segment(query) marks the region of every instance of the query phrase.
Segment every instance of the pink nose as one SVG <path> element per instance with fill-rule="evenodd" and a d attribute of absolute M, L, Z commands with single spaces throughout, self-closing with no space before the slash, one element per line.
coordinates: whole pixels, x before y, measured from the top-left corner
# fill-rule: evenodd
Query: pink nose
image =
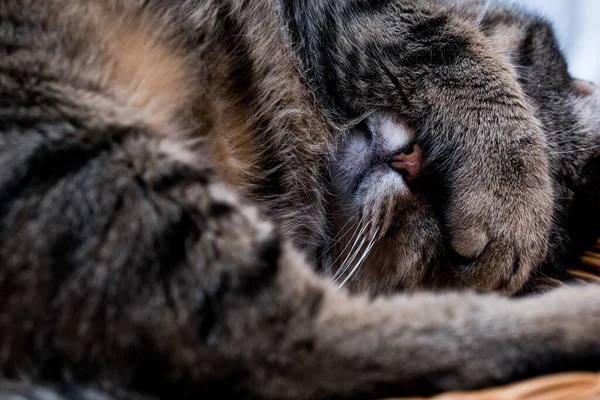
<path fill-rule="evenodd" d="M 417 178 L 421 172 L 422 164 L 422 151 L 420 147 L 415 144 L 413 150 L 410 154 L 400 153 L 391 160 L 389 165 L 396 170 L 401 171 L 406 171 L 407 175 L 406 180 L 410 182 Z"/>

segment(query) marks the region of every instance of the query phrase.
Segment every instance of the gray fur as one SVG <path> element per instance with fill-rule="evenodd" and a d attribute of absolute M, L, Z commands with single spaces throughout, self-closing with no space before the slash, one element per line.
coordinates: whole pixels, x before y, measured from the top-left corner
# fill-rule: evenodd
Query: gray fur
<path fill-rule="evenodd" d="M 0 396 L 59 397 L 86 399 L 97 394 L 123 400 L 146 396 L 163 399 L 234 396 L 238 398 L 287 399 L 353 398 L 434 393 L 454 389 L 480 388 L 555 371 L 593 369 L 600 367 L 600 291 L 596 288 L 567 288 L 521 300 L 470 292 L 406 294 L 374 298 L 341 290 L 314 270 L 319 248 L 329 244 L 330 180 L 339 151 L 356 120 L 377 111 L 392 112 L 415 128 L 429 161 L 451 189 L 440 219 L 455 252 L 473 261 L 460 278 L 475 289 L 520 290 L 545 257 L 552 216 L 551 166 L 546 136 L 514 68 L 470 20 L 439 4 L 425 1 L 342 2 L 194 0 L 52 0 L 42 6 L 35 0 L 2 0 L 0 4 L 0 368 Z M 367 6 L 365 13 L 354 13 L 348 6 Z M 374 50 L 379 64 L 367 63 Z"/>
<path fill-rule="evenodd" d="M 542 19 L 517 9 L 484 1 L 458 1 L 457 9 L 462 17 L 485 33 L 496 52 L 512 65 L 546 136 L 554 195 L 552 221 L 549 237 L 549 250 L 545 258 L 523 281 L 522 293 L 544 289 L 568 279 L 568 271 L 577 268 L 581 254 L 590 247 L 600 234 L 599 192 L 597 188 L 600 148 L 600 91 L 591 83 L 578 81 L 569 75 L 566 63 L 559 49 L 550 24 Z M 346 152 L 352 144 L 375 135 L 375 151 L 385 145 L 380 132 L 366 132 L 365 126 L 358 125 L 341 147 L 334 168 L 334 181 L 345 180 L 342 185 L 334 188 L 334 226 L 339 230 L 335 250 L 328 261 L 339 260 L 328 267 L 334 270 L 355 250 L 353 234 L 365 225 L 389 229 L 380 229 L 368 256 L 347 284 L 354 290 L 375 293 L 466 285 L 463 274 L 473 272 L 470 258 L 456 257 L 451 245 L 452 227 L 447 225 L 447 199 L 452 193 L 435 159 L 429 159 L 420 178 L 407 188 L 390 168 L 386 173 L 369 174 L 370 168 L 357 169 L 361 154 Z M 423 140 L 414 127 L 407 129 L 407 145 Z M 507 178 L 519 182 L 518 163 L 504 171 Z M 357 175 L 364 179 L 359 192 L 349 193 Z M 484 175 L 482 168 L 472 166 L 471 156 L 464 156 L 461 162 Z M 407 119 L 387 116 L 401 120 L 396 125 L 397 135 L 402 134 Z M 515 155 L 509 152 L 503 155 L 508 160 Z M 447 151 L 442 158 L 451 157 Z M 390 183 L 394 178 L 401 183 Z M 359 248 L 360 255 L 367 249 Z M 464 185 L 470 189 L 472 182 Z"/>

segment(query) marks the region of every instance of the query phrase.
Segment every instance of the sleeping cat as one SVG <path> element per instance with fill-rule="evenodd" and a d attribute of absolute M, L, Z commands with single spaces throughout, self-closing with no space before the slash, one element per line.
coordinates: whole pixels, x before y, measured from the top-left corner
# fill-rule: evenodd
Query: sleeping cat
<path fill-rule="evenodd" d="M 425 159 L 421 153 L 416 132 L 404 123 L 389 123 L 394 118 L 376 114 L 352 130 L 342 145 L 333 168 L 334 200 L 335 251 L 329 253 L 325 269 L 334 271 L 333 278 L 337 282 L 359 292 L 379 293 L 411 289 L 455 287 L 462 284 L 461 275 L 478 271 L 462 270 L 469 260 L 456 256 L 448 243 L 450 234 L 444 224 L 444 209 L 448 194 L 443 178 L 439 176 L 439 161 Z M 554 194 L 554 205 L 548 252 L 543 262 L 529 275 L 519 293 L 525 293 L 546 288 L 568 279 L 568 272 L 579 264 L 578 259 L 600 235 L 600 94 L 594 84 L 571 78 L 550 25 L 541 19 L 513 7 L 482 1 L 458 1 L 456 6 L 459 13 L 481 29 L 495 49 L 515 68 L 518 79 L 546 134 Z M 401 148 L 400 161 L 378 160 L 377 151 L 387 146 L 391 150 Z M 405 172 L 407 184 L 393 172 Z M 518 180 L 516 170 L 509 170 L 506 174 Z M 407 163 L 419 166 L 411 170 Z M 482 268 L 483 275 L 490 272 Z"/>
<path fill-rule="evenodd" d="M 520 73 L 529 63 L 511 64 L 502 48 L 475 25 L 467 10 L 462 15 L 449 5 L 425 1 L 301 0 L 51 0 L 1 0 L 0 9 L 0 275 L 0 397 L 51 398 L 195 398 L 234 394 L 238 398 L 289 399 L 352 398 L 428 393 L 488 386 L 554 371 L 592 369 L 600 367 L 600 290 L 592 287 L 568 288 L 518 300 L 491 294 L 457 293 L 422 293 L 373 298 L 350 293 L 314 271 L 313 261 L 324 260 L 342 228 L 330 233 L 345 210 L 345 192 L 354 187 L 374 206 L 364 217 L 380 218 L 356 236 L 401 241 L 398 247 L 377 243 L 403 262 L 401 269 L 427 268 L 429 260 L 453 252 L 457 285 L 511 293 L 521 290 L 545 257 L 555 208 L 552 180 L 564 175 L 547 161 L 557 153 L 547 140 L 567 134 L 550 132 L 563 121 L 544 104 L 546 87 L 554 88 L 539 68 Z M 566 77 L 554 107 L 586 128 L 574 136 L 584 142 L 597 140 L 597 90 Z M 547 25 L 524 21 L 509 25 L 527 53 L 544 55 L 549 42 L 537 43 L 538 31 Z M 435 210 L 421 222 L 431 225 L 431 240 L 407 220 L 419 210 L 401 208 L 410 203 Z M 373 143 L 372 161 L 358 184 L 347 178 Z M 411 284 L 397 280 L 386 286 L 375 281 L 373 293 Z M 378 182 L 396 202 L 384 201 L 368 183 Z M 573 141 L 573 149 L 593 171 L 592 157 Z M 424 182 L 438 182 L 439 198 Z"/>

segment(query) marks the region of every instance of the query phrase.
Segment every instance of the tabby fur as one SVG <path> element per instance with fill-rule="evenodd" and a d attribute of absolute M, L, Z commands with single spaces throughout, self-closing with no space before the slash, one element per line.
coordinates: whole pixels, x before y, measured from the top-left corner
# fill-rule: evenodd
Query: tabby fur
<path fill-rule="evenodd" d="M 470 18 L 448 5 L 426 1 L 300 0 L 47 0 L 0 0 L 0 373 L 0 398 L 62 399 L 179 399 L 233 395 L 237 398 L 286 399 L 361 398 L 388 395 L 410 395 L 489 386 L 554 371 L 596 369 L 600 366 L 600 290 L 590 287 L 566 288 L 520 300 L 473 292 L 400 294 L 390 297 L 351 294 L 320 275 L 314 263 L 332 239 L 329 182 L 348 131 L 375 110 L 390 113 L 413 128 L 432 168 L 448 185 L 441 215 L 450 250 L 471 263 L 455 273 L 469 287 L 513 293 L 521 289 L 546 256 L 554 202 L 548 142 L 544 132 L 544 106 L 531 101 L 527 82 Z M 592 87 L 584 97 L 596 102 L 598 92 Z"/>

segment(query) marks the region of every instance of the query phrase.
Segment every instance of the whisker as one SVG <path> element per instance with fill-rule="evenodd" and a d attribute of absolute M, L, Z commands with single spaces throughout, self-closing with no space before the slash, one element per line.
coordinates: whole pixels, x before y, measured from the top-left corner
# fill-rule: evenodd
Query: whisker
<path fill-rule="evenodd" d="M 564 138 L 559 136 L 557 136 L 553 138 L 548 138 L 547 142 L 549 147 L 553 147 L 564 144 L 584 142 L 591 140 L 587 137 L 582 135 L 576 135 L 578 136 L 573 136 L 568 138 Z M 568 135 L 574 133 L 572 132 L 567 132 L 569 133 L 564 133 L 560 135 Z"/>
<path fill-rule="evenodd" d="M 558 143 L 552 140 L 560 138 L 566 139 L 562 137 L 570 134 L 574 132 L 581 131 L 585 132 L 589 131 L 589 127 L 583 123 L 578 121 L 578 122 L 570 126 L 569 128 L 565 129 L 547 131 L 546 136 L 548 139 L 549 143 Z M 567 138 L 568 140 L 572 139 L 579 140 L 583 138 L 578 137 L 576 138 Z"/>
<path fill-rule="evenodd" d="M 596 145 L 598 146 L 592 146 L 590 147 L 577 149 L 569 151 L 557 152 L 550 152 L 548 153 L 552 155 L 569 154 L 581 152 L 592 150 L 600 148 L 600 145 Z"/>
<path fill-rule="evenodd" d="M 349 232 L 352 228 L 351 224 L 348 228 L 344 233 L 344 229 L 352 222 L 352 218 L 349 218 L 347 222 L 340 228 L 338 232 L 332 239 L 332 243 L 323 251 L 323 255 L 318 258 L 317 257 L 317 261 L 320 261 L 326 254 L 330 252 L 337 243 L 342 239 L 345 234 Z"/>
<path fill-rule="evenodd" d="M 567 132 L 562 132 L 554 136 L 550 136 L 546 139 L 549 146 L 553 146 L 568 143 L 578 142 L 586 140 L 586 137 L 582 135 L 578 135 L 569 137 L 562 137 L 567 136 L 573 134 L 574 132 L 578 132 L 581 130 L 575 130 Z"/>
<path fill-rule="evenodd" d="M 377 235 L 379 231 L 379 228 L 377 228 L 367 247 L 363 253 L 361 257 L 357 262 L 355 266 L 350 272 L 346 278 L 338 287 L 340 289 L 350 280 L 359 268 L 364 262 L 370 253 L 371 249 L 372 249 L 376 242 Z"/>
<path fill-rule="evenodd" d="M 369 224 L 365 224 L 361 230 L 354 243 L 350 250 L 349 254 L 343 264 L 333 277 L 334 282 L 338 281 L 347 269 L 349 268 L 367 239 L 366 235 L 357 247 L 356 245 L 360 239 L 361 235 L 363 235 L 366 230 L 369 226 Z"/>
<path fill-rule="evenodd" d="M 364 225 L 358 234 L 341 266 L 336 272 L 333 277 L 334 282 L 340 279 L 344 272 L 348 269 L 351 264 L 352 260 L 353 260 L 360 249 L 366 238 L 364 236 L 362 240 L 357 249 L 357 245 L 361 237 L 364 233 L 368 225 Z"/>
<path fill-rule="evenodd" d="M 360 252 L 360 251 L 367 240 L 367 237 L 364 237 L 362 241 L 361 241 L 359 245 L 354 252 L 351 258 L 347 263 L 347 264 L 340 275 L 338 277 L 333 280 L 335 284 L 336 283 L 343 277 L 343 273 L 349 269 L 353 264 L 354 261 Z"/>
<path fill-rule="evenodd" d="M 353 235 L 343 249 L 332 263 L 326 272 L 327 272 L 336 265 L 337 261 L 343 256 L 350 245 L 359 232 L 359 227 L 361 226 L 362 218 L 361 216 L 361 220 L 359 220 L 355 226 L 355 229 Z M 347 255 L 342 264 L 343 266 L 347 260 Z M 338 273 L 341 268 L 334 274 L 334 278 Z M 352 252 L 353 248 L 352 246 L 348 254 Z"/>

